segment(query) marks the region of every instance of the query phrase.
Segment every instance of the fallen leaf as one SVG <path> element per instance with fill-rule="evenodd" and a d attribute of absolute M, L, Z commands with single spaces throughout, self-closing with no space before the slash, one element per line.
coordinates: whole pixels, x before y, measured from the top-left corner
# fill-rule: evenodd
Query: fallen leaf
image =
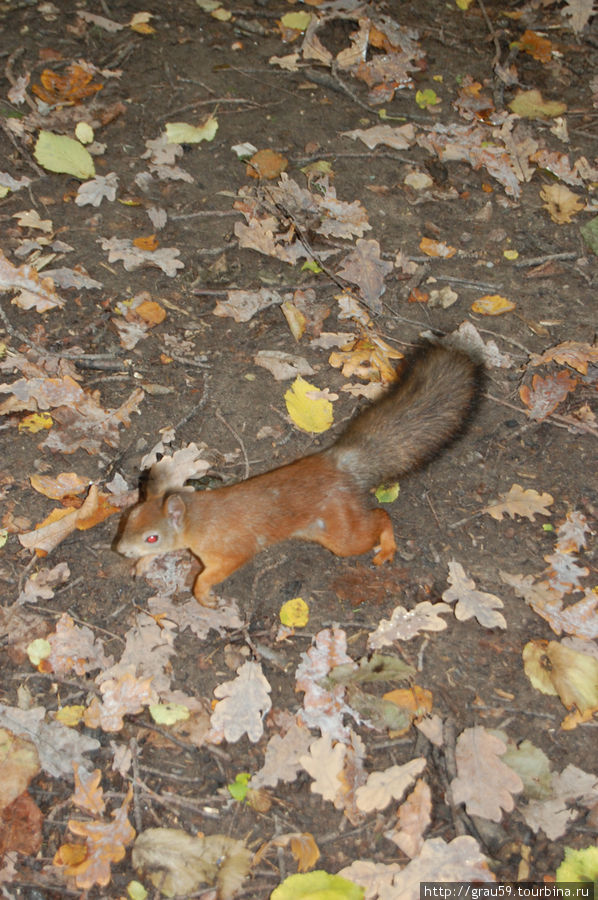
<path fill-rule="evenodd" d="M 554 501 L 553 497 L 547 492 L 540 494 L 533 489 L 523 489 L 519 484 L 513 484 L 507 493 L 500 495 L 500 499 L 483 508 L 483 512 L 487 513 L 497 520 L 501 520 L 505 512 L 512 518 L 519 516 L 535 521 L 535 514 L 550 516 L 548 508 Z"/>
<path fill-rule="evenodd" d="M 237 678 L 219 685 L 214 689 L 214 694 L 219 701 L 216 705 L 211 720 L 212 729 L 216 733 L 222 732 L 227 741 L 233 743 L 237 741 L 245 734 L 254 743 L 259 740 L 263 733 L 263 717 L 273 705 L 269 696 L 271 688 L 258 663 L 246 662 L 237 671 Z"/>
<path fill-rule="evenodd" d="M 333 406 L 328 398 L 320 396 L 314 397 L 314 393 L 320 394 L 317 388 L 299 376 L 294 380 L 292 387 L 284 394 L 287 411 L 292 420 L 297 427 L 306 432 L 319 434 L 329 429 L 333 421 Z"/>
<path fill-rule="evenodd" d="M 557 374 L 544 378 L 538 375 L 533 376 L 531 389 L 526 385 L 522 385 L 519 390 L 521 400 L 528 408 L 528 416 L 535 421 L 544 421 L 558 406 L 570 392 L 574 391 L 578 383 L 578 379 L 573 377 L 566 371 L 562 371 Z"/>
<path fill-rule="evenodd" d="M 535 119 L 554 118 L 561 115 L 566 111 L 567 107 L 565 103 L 558 101 L 545 101 L 540 91 L 536 89 L 524 90 L 519 89 L 516 94 L 515 98 L 508 105 L 512 112 L 521 117 Z"/>
<path fill-rule="evenodd" d="M 463 802 L 469 815 L 477 815 L 495 822 L 500 822 L 503 810 L 509 813 L 514 807 L 513 795 L 523 791 L 523 784 L 519 776 L 499 759 L 507 749 L 505 743 L 480 726 L 474 726 L 463 731 L 458 737 L 456 749 L 457 777 L 450 782 L 455 803 Z"/>
<path fill-rule="evenodd" d="M 391 799 L 400 800 L 405 792 L 426 767 L 426 758 L 415 758 L 404 764 L 392 766 L 382 772 L 374 772 L 369 775 L 366 784 L 358 788 L 356 792 L 356 797 L 358 808 L 367 813 L 377 810 L 385 809 Z"/>
<path fill-rule="evenodd" d="M 585 204 L 578 195 L 571 191 L 566 185 L 560 184 L 545 185 L 540 191 L 540 195 L 545 202 L 543 208 L 547 210 L 551 218 L 555 223 L 560 225 L 570 223 L 574 215 L 581 210 L 585 208 Z"/>
<path fill-rule="evenodd" d="M 249 177 L 256 178 L 264 178 L 269 180 L 273 180 L 279 177 L 281 173 L 285 171 L 288 166 L 288 160 L 281 154 L 269 149 L 258 150 L 247 162 L 246 172 Z"/>
<path fill-rule="evenodd" d="M 480 315 L 493 316 L 503 315 L 504 313 L 512 311 L 516 307 L 515 303 L 500 295 L 486 295 L 473 302 L 471 307 L 472 311 Z"/>
<path fill-rule="evenodd" d="M 41 130 L 35 146 L 34 155 L 38 163 L 49 171 L 71 175 L 83 181 L 95 177 L 95 169 L 92 157 L 80 142 L 63 135 L 58 135 Z"/>
<path fill-rule="evenodd" d="M 473 617 L 483 626 L 489 628 L 499 627 L 505 629 L 507 625 L 505 618 L 498 610 L 503 607 L 503 602 L 495 595 L 475 589 L 475 582 L 467 576 L 461 564 L 452 559 L 449 563 L 449 571 L 448 580 L 451 587 L 443 592 L 442 599 L 449 604 L 456 601 L 455 616 L 460 621 L 466 621 Z"/>

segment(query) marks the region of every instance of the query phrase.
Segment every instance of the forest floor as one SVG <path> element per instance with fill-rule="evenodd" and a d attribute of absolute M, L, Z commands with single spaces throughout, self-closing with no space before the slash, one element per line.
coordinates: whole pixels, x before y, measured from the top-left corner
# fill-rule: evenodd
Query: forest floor
<path fill-rule="evenodd" d="M 327 885 L 339 897 L 416 898 L 422 881 L 571 881 L 596 878 L 598 653 L 597 576 L 590 549 L 597 525 L 596 323 L 598 43 L 586 2 L 403 2 L 167 1 L 134 2 L 63 3 L 1 2 L 1 96 L 0 385 L 2 704 L 2 896 L 24 898 L 161 896 L 266 898 L 294 872 L 322 873 L 281 887 L 276 898 L 300 897 Z M 185 554 L 162 558 L 137 578 L 114 548 L 120 513 L 135 500 L 141 471 L 154 460 L 193 447 L 174 462 L 198 489 L 232 483 L 312 452 L 333 439 L 297 427 L 284 398 L 301 375 L 340 424 L 394 376 L 394 369 L 425 337 L 468 348 L 486 363 L 479 403 L 462 435 L 431 463 L 403 480 L 390 512 L 399 544 L 395 561 L 377 569 L 371 555 L 341 560 L 315 544 L 287 542 L 268 549 L 219 586 L 216 609 L 200 607 L 189 591 L 198 564 Z M 301 597 L 310 617 L 292 627 L 281 624 L 282 605 Z M 51 144 L 55 135 L 84 139 L 90 125 L 90 156 L 77 144 Z"/>

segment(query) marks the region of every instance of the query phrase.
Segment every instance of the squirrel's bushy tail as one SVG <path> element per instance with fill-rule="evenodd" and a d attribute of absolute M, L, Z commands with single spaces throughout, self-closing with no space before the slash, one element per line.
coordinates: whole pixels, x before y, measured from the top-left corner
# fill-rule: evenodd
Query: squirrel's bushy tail
<path fill-rule="evenodd" d="M 339 470 L 347 472 L 363 487 L 368 489 L 401 476 L 429 460 L 457 434 L 470 411 L 477 395 L 479 384 L 480 366 L 465 353 L 435 345 L 430 345 L 417 354 L 401 381 L 383 398 L 357 415 L 338 439 L 325 453 Z"/>

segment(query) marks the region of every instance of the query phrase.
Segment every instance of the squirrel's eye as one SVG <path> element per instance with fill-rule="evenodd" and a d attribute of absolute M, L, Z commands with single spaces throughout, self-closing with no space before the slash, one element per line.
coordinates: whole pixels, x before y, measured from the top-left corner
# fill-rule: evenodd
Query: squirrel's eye
<path fill-rule="evenodd" d="M 159 540 L 159 536 L 156 534 L 150 534 L 145 539 L 147 543 L 155 543 Z"/>

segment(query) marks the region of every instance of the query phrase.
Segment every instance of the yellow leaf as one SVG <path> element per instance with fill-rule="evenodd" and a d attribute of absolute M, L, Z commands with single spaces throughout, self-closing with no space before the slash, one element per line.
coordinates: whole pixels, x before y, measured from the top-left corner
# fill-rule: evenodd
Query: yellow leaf
<path fill-rule="evenodd" d="M 203 141 L 212 141 L 217 133 L 218 127 L 218 121 L 215 116 L 210 116 L 203 124 L 196 126 L 183 122 L 171 122 L 166 124 L 166 132 L 169 143 L 188 144 L 199 143 Z"/>
<path fill-rule="evenodd" d="M 177 722 L 189 719 L 190 713 L 189 708 L 181 704 L 171 703 L 155 704 L 149 706 L 149 712 L 153 719 L 157 724 L 168 725 L 172 725 Z"/>
<path fill-rule="evenodd" d="M 88 123 L 81 121 L 76 126 L 75 131 L 75 135 L 78 141 L 82 144 L 88 144 L 93 142 L 94 138 L 94 132 L 92 128 Z"/>
<path fill-rule="evenodd" d="M 232 17 L 232 13 L 228 10 L 222 7 L 219 7 L 210 13 L 212 17 L 219 21 L 229 21 Z"/>
<path fill-rule="evenodd" d="M 515 114 L 525 118 L 552 118 L 563 114 L 567 108 L 567 104 L 557 101 L 545 101 L 540 91 L 536 89 L 526 91 L 519 90 L 514 99 L 508 106 Z"/>
<path fill-rule="evenodd" d="M 280 620 L 284 626 L 292 628 L 299 627 L 305 627 L 309 620 L 309 607 L 302 598 L 298 597 L 284 603 L 279 612 Z"/>
<path fill-rule="evenodd" d="M 36 666 L 51 655 L 52 649 L 50 643 L 45 639 L 40 638 L 33 641 L 26 647 L 27 654 L 32 665 Z"/>
<path fill-rule="evenodd" d="M 55 719 L 67 727 L 74 727 L 78 725 L 84 714 L 85 710 L 85 706 L 79 705 L 71 705 L 60 708 L 55 715 Z"/>
<path fill-rule="evenodd" d="M 312 14 L 305 11 L 301 11 L 299 12 L 289 12 L 281 17 L 281 24 L 287 28 L 303 32 L 306 30 L 310 23 L 312 18 Z"/>
<path fill-rule="evenodd" d="M 305 332 L 306 322 L 306 317 L 296 306 L 289 301 L 286 301 L 281 304 L 281 310 L 286 319 L 292 334 L 296 341 L 299 341 Z"/>
<path fill-rule="evenodd" d="M 95 169 L 93 160 L 90 154 L 78 141 L 63 135 L 58 135 L 41 130 L 36 144 L 34 154 L 38 163 L 46 169 L 53 172 L 69 174 L 81 180 L 86 180 L 95 177 Z"/>
<path fill-rule="evenodd" d="M 148 893 L 142 884 L 138 881 L 132 879 L 127 886 L 127 893 L 130 899 L 131 900 L 146 900 Z"/>
<path fill-rule="evenodd" d="M 53 420 L 50 414 L 45 412 L 40 413 L 33 413 L 26 416 L 18 423 L 18 432 L 28 432 L 32 434 L 35 434 L 45 429 L 47 430 L 51 428 L 53 424 Z"/>
<path fill-rule="evenodd" d="M 503 255 L 506 259 L 511 260 L 515 260 L 518 258 L 519 254 L 517 250 L 513 249 L 508 249 L 503 252 Z"/>
<path fill-rule="evenodd" d="M 492 316 L 498 316 L 515 309 L 515 303 L 500 295 L 486 295 L 473 302 L 471 310 L 481 315 Z"/>
<path fill-rule="evenodd" d="M 316 397 L 308 395 L 319 392 L 317 388 L 298 376 L 290 389 L 285 394 L 285 401 L 288 413 L 296 426 L 309 433 L 321 433 L 329 429 L 333 421 L 333 414 L 332 403 L 324 397 Z"/>
<path fill-rule="evenodd" d="M 140 34 L 151 34 L 155 33 L 155 29 L 148 24 L 153 15 L 151 12 L 142 11 L 133 15 L 129 23 L 130 28 Z"/>

